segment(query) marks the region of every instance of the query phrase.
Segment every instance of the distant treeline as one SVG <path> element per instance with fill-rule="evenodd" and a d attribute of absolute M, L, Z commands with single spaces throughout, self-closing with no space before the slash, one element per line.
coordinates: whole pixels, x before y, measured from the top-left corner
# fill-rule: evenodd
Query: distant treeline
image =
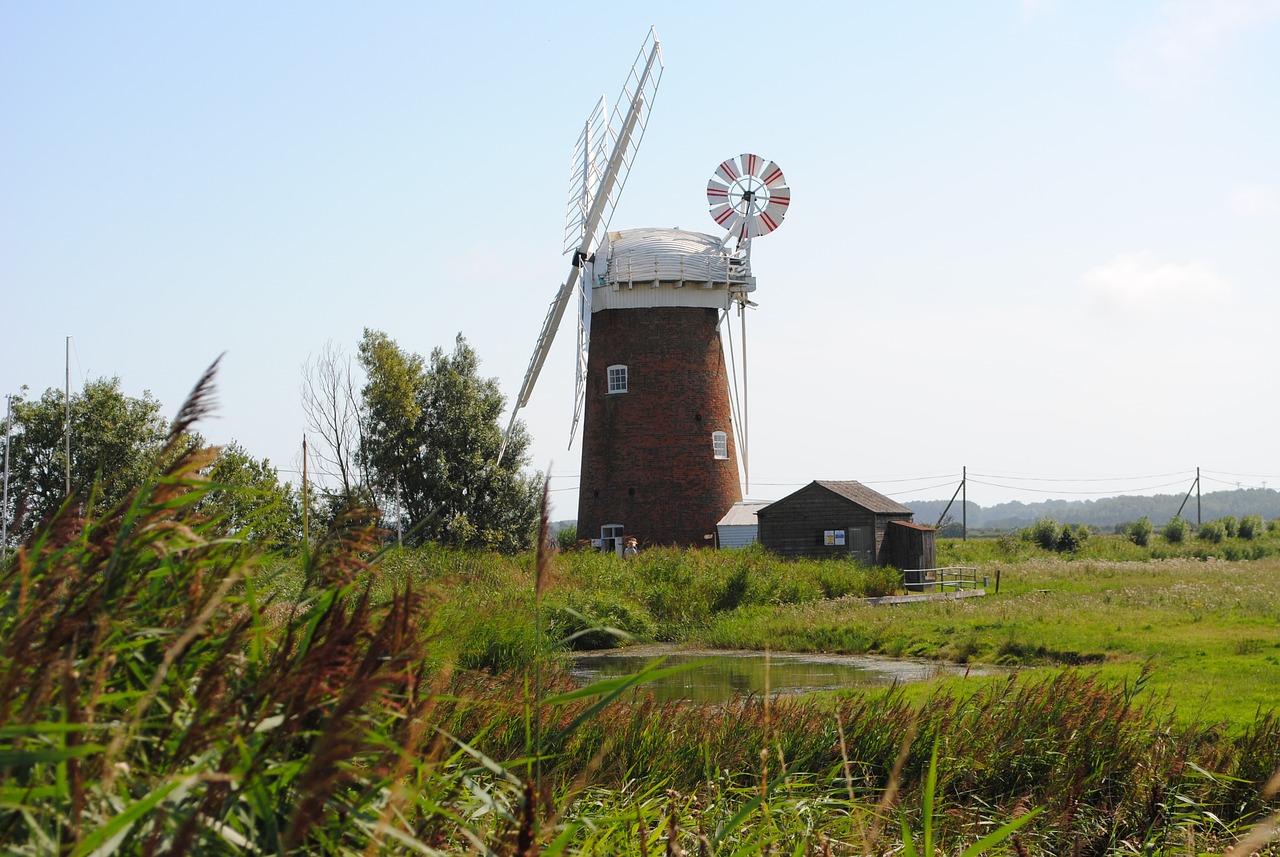
<path fill-rule="evenodd" d="M 986 508 L 972 502 L 967 503 L 967 524 L 970 529 L 1018 529 L 1032 525 L 1038 519 L 1051 518 L 1061 523 L 1081 524 L 1102 529 L 1108 529 L 1146 517 L 1156 526 L 1161 526 L 1176 514 L 1182 505 L 1181 517 L 1195 523 L 1197 515 L 1197 497 L 1183 495 L 1121 496 L 1092 500 L 1049 500 L 1032 503 L 1013 501 Z M 1261 515 L 1266 520 L 1280 517 L 1280 491 L 1254 488 L 1204 493 L 1200 499 L 1200 518 L 1205 521 L 1231 516 Z M 914 512 L 916 522 L 932 526 L 937 523 L 947 503 L 946 499 L 903 503 Z M 958 499 L 947 514 L 957 523 L 962 520 L 961 506 Z"/>

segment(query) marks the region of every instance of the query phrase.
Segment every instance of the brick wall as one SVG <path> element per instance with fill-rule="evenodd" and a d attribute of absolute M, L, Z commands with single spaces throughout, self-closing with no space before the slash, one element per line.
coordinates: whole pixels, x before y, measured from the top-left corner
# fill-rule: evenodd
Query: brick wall
<path fill-rule="evenodd" d="M 578 524 L 580 538 L 599 538 L 601 525 L 620 524 L 644 546 L 657 544 L 712 545 L 702 536 L 715 532 L 716 523 L 741 496 L 725 360 L 716 328 L 717 309 L 660 306 L 656 308 L 604 310 L 593 314 L 584 417 Z M 619 364 L 628 366 L 628 393 L 607 393 L 607 368 Z M 713 457 L 712 432 L 725 431 L 728 441 L 728 460 Z"/>

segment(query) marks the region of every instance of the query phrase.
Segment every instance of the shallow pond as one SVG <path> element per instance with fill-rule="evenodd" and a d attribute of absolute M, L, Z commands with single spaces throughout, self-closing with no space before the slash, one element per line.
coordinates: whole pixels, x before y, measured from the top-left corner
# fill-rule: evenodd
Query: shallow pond
<path fill-rule="evenodd" d="M 691 651 L 659 646 L 645 646 L 638 649 L 584 654 L 577 657 L 572 668 L 573 677 L 581 685 L 608 678 L 633 674 L 663 657 L 662 667 L 698 664 L 687 670 L 646 683 L 636 691 L 641 695 L 652 693 L 657 701 L 682 700 L 715 703 L 728 702 L 736 696 L 765 694 L 767 684 L 769 694 L 791 695 L 823 690 L 888 685 L 894 682 L 925 680 L 940 675 L 965 673 L 965 666 L 926 661 L 870 656 L 770 653 L 766 667 L 766 655 L 758 652 Z"/>

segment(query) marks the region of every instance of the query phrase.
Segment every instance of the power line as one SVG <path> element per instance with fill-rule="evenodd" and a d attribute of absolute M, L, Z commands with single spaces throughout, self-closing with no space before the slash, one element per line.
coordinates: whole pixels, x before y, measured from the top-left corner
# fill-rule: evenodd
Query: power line
<path fill-rule="evenodd" d="M 1190 476 L 1194 471 L 1183 471 L 1135 476 L 1111 477 L 1056 477 L 1034 476 L 1022 476 L 1003 474 L 996 474 L 970 473 L 970 476 L 1019 481 L 1058 482 L 1112 482 L 1135 481 L 1166 478 L 1176 476 Z"/>
<path fill-rule="evenodd" d="M 1114 490 L 1092 491 L 1075 491 L 1046 488 L 1036 488 L 1008 485 L 983 481 L 971 478 L 970 481 L 977 484 L 1014 491 L 1020 491 L 1044 494 L 1066 494 L 1078 496 L 1114 496 L 1118 493 Z M 1177 486 L 1184 486 L 1184 481 L 1178 481 L 1143 487 L 1129 487 L 1124 490 L 1128 492 L 1139 492 L 1155 490 L 1161 488 Z"/>

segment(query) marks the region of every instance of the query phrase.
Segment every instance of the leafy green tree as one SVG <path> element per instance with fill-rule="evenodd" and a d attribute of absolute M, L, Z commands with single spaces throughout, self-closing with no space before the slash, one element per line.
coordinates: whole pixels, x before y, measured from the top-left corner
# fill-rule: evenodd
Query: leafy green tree
<path fill-rule="evenodd" d="M 218 519 L 221 526 L 227 533 L 237 535 L 252 543 L 279 550 L 292 548 L 301 542 L 301 511 L 300 498 L 291 485 L 279 481 L 277 472 L 267 459 L 255 459 L 237 442 L 233 441 L 219 452 L 207 475 L 211 485 L 198 506 L 199 511 L 206 516 Z"/>
<path fill-rule="evenodd" d="M 1054 546 L 1055 550 L 1060 553 L 1075 553 L 1081 546 L 1080 530 L 1068 524 L 1063 526 Z"/>
<path fill-rule="evenodd" d="M 460 333 L 451 353 L 436 347 L 427 361 L 402 349 L 383 332 L 366 330 L 357 357 L 368 378 L 362 392 L 364 425 L 361 434 L 361 463 L 368 470 L 380 508 L 399 517 L 410 542 L 436 541 L 454 545 L 516 550 L 531 546 L 536 535 L 541 479 L 522 475 L 529 440 L 522 425 L 516 424 L 501 464 L 496 461 L 502 442 L 501 413 L 505 403 L 495 380 L 479 377 L 479 358 Z"/>
<path fill-rule="evenodd" d="M 1190 527 L 1189 522 L 1180 517 L 1175 516 L 1166 523 L 1162 531 L 1163 537 L 1170 543 L 1182 543 L 1188 535 Z"/>
<path fill-rule="evenodd" d="M 1126 534 L 1131 541 L 1138 546 L 1145 547 L 1149 545 L 1151 537 L 1153 533 L 1153 526 L 1150 520 L 1145 516 L 1129 525 Z"/>
<path fill-rule="evenodd" d="M 1227 537 L 1227 530 L 1221 519 L 1217 520 L 1204 522 L 1199 528 L 1196 535 L 1199 539 L 1213 543 L 1222 543 Z"/>
<path fill-rule="evenodd" d="M 118 502 L 152 473 L 169 426 L 160 413 L 161 404 L 146 391 L 141 399 L 124 396 L 118 377 L 89 380 L 81 392 L 72 394 L 70 402 L 71 468 L 71 492 L 82 504 L 92 498 L 95 513 Z M 66 497 L 66 460 L 64 436 L 67 406 L 64 392 L 50 387 L 39 399 L 14 398 L 12 404 L 12 436 L 10 442 L 10 495 L 17 525 L 10 530 L 20 537 L 32 531 L 37 524 L 62 505 Z M 0 444 L 5 433 L 0 429 Z"/>
<path fill-rule="evenodd" d="M 1056 550 L 1061 532 L 1058 524 L 1053 518 L 1039 518 L 1033 525 L 1024 531 L 1024 539 L 1033 542 L 1045 550 Z"/>
<path fill-rule="evenodd" d="M 1247 515 L 1240 520 L 1238 530 L 1238 534 L 1241 539 L 1250 540 L 1258 538 L 1264 532 L 1262 517 L 1259 515 Z"/>

